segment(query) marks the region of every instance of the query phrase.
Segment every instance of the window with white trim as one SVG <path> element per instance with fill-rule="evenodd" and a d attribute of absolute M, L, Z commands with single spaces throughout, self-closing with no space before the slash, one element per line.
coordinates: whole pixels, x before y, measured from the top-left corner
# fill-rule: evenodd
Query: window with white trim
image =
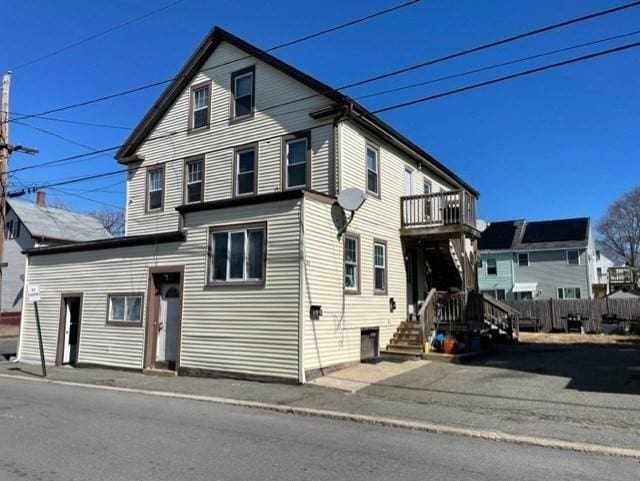
<path fill-rule="evenodd" d="M 211 265 L 209 279 L 210 284 L 229 284 L 233 283 L 256 284 L 262 283 L 265 277 L 266 253 L 266 226 L 254 226 L 241 228 L 220 230 L 216 229 L 211 231 Z"/>
<path fill-rule="evenodd" d="M 581 291 L 579 287 L 563 287 L 558 289 L 558 299 L 581 299 Z"/>
<path fill-rule="evenodd" d="M 359 239 L 354 236 L 346 235 L 344 238 L 344 289 L 349 292 L 356 293 L 359 291 Z"/>
<path fill-rule="evenodd" d="M 164 175 L 164 167 L 153 168 L 147 171 L 147 186 L 148 190 L 147 209 L 150 210 L 158 210 L 162 209 L 163 205 Z"/>
<path fill-rule="evenodd" d="M 486 264 L 487 262 L 487 275 L 497 275 L 497 264 L 496 259 L 494 259 L 488 258 Z"/>
<path fill-rule="evenodd" d="M 516 300 L 532 300 L 535 294 L 531 291 L 521 291 L 523 292 L 518 292 L 514 293 L 514 296 Z"/>
<path fill-rule="evenodd" d="M 580 263 L 580 254 L 578 250 L 568 250 L 567 253 L 567 263 L 571 265 L 579 265 Z"/>
<path fill-rule="evenodd" d="M 108 297 L 109 308 L 108 313 L 108 321 L 112 323 L 142 323 L 142 295 L 130 295 L 110 294 Z"/>
<path fill-rule="evenodd" d="M 235 187 L 235 195 L 238 196 L 254 194 L 256 193 L 256 149 L 252 147 L 241 149 L 242 150 L 237 150 L 235 154 L 236 159 L 235 172 L 236 172 Z"/>
<path fill-rule="evenodd" d="M 387 276 L 386 267 L 387 247 L 386 243 L 378 241 L 374 241 L 374 290 L 379 293 L 386 293 L 387 289 Z"/>
<path fill-rule="evenodd" d="M 208 84 L 203 86 L 194 88 L 192 91 L 192 112 L 191 125 L 192 129 L 197 129 L 209 126 L 210 99 L 209 94 L 210 92 Z"/>
<path fill-rule="evenodd" d="M 186 162 L 185 167 L 185 174 L 186 178 L 185 187 L 185 201 L 187 204 L 192 203 L 197 203 L 203 200 L 203 159 L 197 159 Z"/>
<path fill-rule="evenodd" d="M 529 253 L 524 252 L 526 253 L 518 253 L 518 264 L 520 267 L 524 267 L 529 266 Z"/>
<path fill-rule="evenodd" d="M 432 190 L 432 185 L 430 181 L 425 178 L 423 182 L 423 190 L 424 194 L 431 194 Z"/>
<path fill-rule="evenodd" d="M 309 146 L 308 144 L 309 140 L 306 134 L 303 136 L 298 136 L 285 140 L 284 172 L 285 180 L 285 188 L 288 189 L 304 187 L 307 185 L 308 170 Z"/>
<path fill-rule="evenodd" d="M 367 191 L 375 195 L 379 195 L 379 150 L 375 147 L 368 144 L 366 148 L 367 176 Z"/>

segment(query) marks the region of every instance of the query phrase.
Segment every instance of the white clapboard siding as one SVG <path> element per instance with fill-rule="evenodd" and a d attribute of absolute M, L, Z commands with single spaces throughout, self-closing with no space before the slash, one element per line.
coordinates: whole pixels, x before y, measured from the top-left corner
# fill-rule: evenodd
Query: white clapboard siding
<path fill-rule="evenodd" d="M 400 225 L 400 197 L 404 195 L 404 171 L 406 167 L 413 168 L 415 193 L 423 193 L 422 178 L 428 178 L 435 190 L 449 190 L 450 186 L 444 181 L 426 172 L 418 171 L 415 162 L 371 136 L 365 134 L 350 122 L 340 124 L 340 153 L 342 188 L 356 187 L 365 191 L 366 156 L 365 147 L 367 139 L 380 146 L 381 198 L 370 197 L 356 214 L 347 232 L 360 235 L 360 294 L 343 294 L 343 242 L 336 239 L 336 229 L 331 220 L 331 205 L 305 198 L 304 217 L 304 267 L 304 366 L 306 371 L 360 360 L 360 329 L 374 327 L 380 328 L 380 349 L 384 348 L 401 322 L 406 319 L 406 281 L 402 243 L 399 233 Z M 387 241 L 387 295 L 374 295 L 373 239 Z M 310 321 L 309 310 L 311 305 L 322 305 L 323 315 L 319 321 Z M 389 303 L 390 297 L 395 300 L 397 309 L 391 314 Z"/>
<path fill-rule="evenodd" d="M 185 265 L 181 349 L 181 367 L 298 379 L 299 257 L 300 219 L 300 199 L 256 205 L 190 213 L 185 216 L 186 242 L 35 256 L 31 257 L 26 282 L 40 285 L 42 299 L 39 304 L 46 358 L 50 364 L 55 358 L 61 293 L 84 293 L 78 362 L 141 369 L 143 360 L 144 328 L 106 326 L 107 293 L 112 292 L 144 292 L 146 296 L 149 267 Z M 205 286 L 208 228 L 217 225 L 268 221 L 266 283 L 265 288 L 210 288 Z M 19 359 L 34 362 L 39 358 L 33 306 L 28 304 L 23 316 Z"/>
<path fill-rule="evenodd" d="M 289 76 L 254 58 L 245 58 L 247 53 L 223 41 L 213 53 L 190 84 L 211 81 L 211 109 L 210 128 L 195 132 L 186 133 L 189 111 L 189 88 L 183 92 L 149 135 L 149 139 L 140 146 L 137 153 L 143 156 L 142 168 L 161 163 L 168 163 L 166 174 L 165 208 L 162 212 L 145 214 L 145 177 L 143 168 L 134 175 L 129 184 L 129 197 L 127 213 L 127 234 L 132 235 L 174 230 L 178 224 L 178 214 L 174 208 L 182 202 L 183 160 L 187 157 L 205 154 L 205 201 L 230 198 L 232 190 L 233 147 L 259 142 L 259 193 L 280 191 L 281 149 L 281 136 L 327 123 L 309 118 L 310 111 L 332 104 L 329 100 Z M 229 123 L 231 73 L 255 64 L 255 84 L 256 112 L 254 118 L 236 123 Z M 330 151 L 331 125 L 311 130 L 312 154 L 312 188 L 324 192 L 329 188 L 333 174 L 330 164 Z M 306 97 L 311 98 L 273 109 L 269 107 Z M 171 132 L 178 132 L 166 138 L 159 138 Z M 229 64 L 208 70 L 212 65 Z"/>

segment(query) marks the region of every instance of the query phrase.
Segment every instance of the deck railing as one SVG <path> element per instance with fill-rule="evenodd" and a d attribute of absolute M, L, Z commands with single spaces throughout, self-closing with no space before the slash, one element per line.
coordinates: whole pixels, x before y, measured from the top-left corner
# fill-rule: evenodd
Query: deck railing
<path fill-rule="evenodd" d="M 611 267 L 608 269 L 609 281 L 612 284 L 635 284 L 636 280 L 636 276 L 638 275 L 637 270 L 631 267 Z"/>
<path fill-rule="evenodd" d="M 468 225 L 476 228 L 476 200 L 474 196 L 465 190 L 454 190 L 442 192 L 401 197 L 401 219 L 403 228 L 430 227 L 453 225 Z"/>

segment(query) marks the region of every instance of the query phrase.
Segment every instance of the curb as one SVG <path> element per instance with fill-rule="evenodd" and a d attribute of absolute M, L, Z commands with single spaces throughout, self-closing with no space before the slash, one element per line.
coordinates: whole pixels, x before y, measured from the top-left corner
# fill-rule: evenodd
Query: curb
<path fill-rule="evenodd" d="M 529 446 L 557 449 L 582 453 L 636 459 L 640 459 L 640 450 L 628 448 L 611 447 L 597 444 L 566 441 L 557 439 L 518 435 L 495 431 L 470 429 L 424 422 L 349 413 L 327 410 L 274 404 L 212 396 L 186 394 L 175 392 L 156 391 L 133 388 L 110 386 L 29 377 L 17 375 L 0 374 L 0 378 L 59 385 L 146 395 L 152 396 L 205 402 L 240 407 L 265 410 L 281 413 L 315 417 L 373 425 L 411 430 L 436 434 L 442 434 Z"/>

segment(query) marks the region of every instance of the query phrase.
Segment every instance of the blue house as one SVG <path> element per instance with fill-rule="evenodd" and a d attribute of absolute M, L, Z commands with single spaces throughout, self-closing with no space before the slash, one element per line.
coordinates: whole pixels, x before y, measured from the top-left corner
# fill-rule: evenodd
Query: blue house
<path fill-rule="evenodd" d="M 593 285 L 597 283 L 595 243 L 591 233 L 589 217 L 568 219 L 537 221 L 513 220 L 490 223 L 478 243 L 478 276 L 479 290 L 500 300 L 511 300 L 544 298 L 567 299 L 588 298 L 593 297 Z"/>

